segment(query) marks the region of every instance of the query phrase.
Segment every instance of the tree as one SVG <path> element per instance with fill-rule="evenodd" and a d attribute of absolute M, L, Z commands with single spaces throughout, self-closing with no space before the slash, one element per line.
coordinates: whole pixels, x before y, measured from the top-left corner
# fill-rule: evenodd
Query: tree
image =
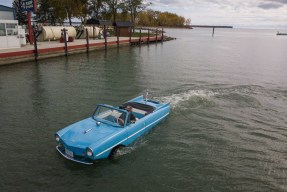
<path fill-rule="evenodd" d="M 27 15 L 23 10 L 21 6 L 20 4 L 19 6 L 19 2 L 18 0 L 14 0 L 12 4 L 12 6 L 15 10 L 16 14 L 16 17 L 19 23 L 19 25 L 27 25 L 28 23 Z"/>
<path fill-rule="evenodd" d="M 124 4 L 123 0 L 106 0 L 105 3 L 107 6 L 108 11 L 109 9 L 108 13 L 110 13 L 106 16 L 110 16 L 112 18 L 113 22 L 115 22 L 117 17 L 118 12 L 120 9 L 124 9 Z"/>
<path fill-rule="evenodd" d="M 37 21 L 42 23 L 50 21 L 49 20 L 49 12 L 51 16 L 51 14 L 49 10 L 51 9 L 51 8 L 48 2 L 46 1 L 48 0 L 40 0 L 42 1 L 38 2 L 38 8 L 36 13 L 35 14 L 34 19 L 37 20 Z"/>
<path fill-rule="evenodd" d="M 189 18 L 185 20 L 185 24 L 186 26 L 190 26 L 191 24 L 191 19 Z"/>
<path fill-rule="evenodd" d="M 40 0 L 42 1 L 38 1 L 38 5 L 37 12 L 35 14 L 34 19 L 38 22 L 43 23 L 47 23 L 53 25 L 55 25 L 57 23 L 62 23 L 63 21 L 63 19 L 56 18 L 54 14 L 54 9 L 51 7 L 50 2 L 49 0 Z"/>
<path fill-rule="evenodd" d="M 144 11 L 146 12 L 141 12 L 143 13 L 139 14 L 138 19 L 138 25 L 145 26 L 152 26 L 150 23 L 150 21 L 148 11 Z"/>
<path fill-rule="evenodd" d="M 73 16 L 81 19 L 81 20 L 83 24 L 86 18 L 87 18 L 88 12 L 88 0 L 74 0 L 75 3 L 76 1 L 76 5 L 77 5 L 74 10 L 73 15 Z"/>
<path fill-rule="evenodd" d="M 49 0 L 49 2 L 53 10 L 53 12 L 56 18 L 59 19 L 64 19 L 68 18 L 70 26 L 71 24 L 72 26 L 72 17 L 76 17 L 81 19 L 83 21 L 86 16 L 88 12 L 88 0 L 60 0 L 62 1 L 56 0 Z"/>
<path fill-rule="evenodd" d="M 144 0 L 125 0 L 124 5 L 125 3 L 125 9 L 127 9 L 130 14 L 130 18 L 132 23 L 135 25 L 136 24 L 135 22 L 138 15 L 138 13 L 142 12 L 142 11 L 147 8 L 146 7 L 150 5 L 150 3 L 145 3 Z"/>
<path fill-rule="evenodd" d="M 89 14 L 98 19 L 101 17 L 101 12 L 104 12 L 104 0 L 91 0 L 87 3 L 89 3 L 89 7 L 88 8 Z"/>
<path fill-rule="evenodd" d="M 139 17 L 138 25 L 145 26 L 159 26 L 178 27 L 183 27 L 185 22 L 185 18 L 173 13 L 156 11 L 151 10 L 147 10 L 140 13 L 138 19 Z"/>

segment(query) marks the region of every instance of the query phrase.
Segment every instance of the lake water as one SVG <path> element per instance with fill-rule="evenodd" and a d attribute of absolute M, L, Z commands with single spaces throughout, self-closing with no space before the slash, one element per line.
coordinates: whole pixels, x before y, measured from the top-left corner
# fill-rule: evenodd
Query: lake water
<path fill-rule="evenodd" d="M 0 67 L 0 191 L 103 191 L 243 191 L 287 191 L 287 61 L 287 36 L 276 36 L 276 30 L 250 30 L 228 29 L 215 30 L 215 37 L 211 37 L 212 30 L 208 29 L 180 30 L 170 28 L 167 33 L 178 40 L 141 47 L 125 47 L 94 52 L 50 59 L 40 61 L 36 64 L 32 62 Z M 103 160 L 91 166 L 81 165 L 64 159 L 55 149 L 54 133 L 69 124 L 90 116 L 98 103 L 117 105 L 143 93 L 146 89 L 150 89 L 150 94 L 157 99 L 171 102 L 171 113 L 168 118 L 131 146 L 125 149 L 119 159 L 113 161 Z"/>

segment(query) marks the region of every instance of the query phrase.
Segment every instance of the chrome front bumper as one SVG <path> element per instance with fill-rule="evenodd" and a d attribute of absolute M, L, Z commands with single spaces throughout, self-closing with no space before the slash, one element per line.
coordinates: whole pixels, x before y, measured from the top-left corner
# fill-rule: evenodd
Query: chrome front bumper
<path fill-rule="evenodd" d="M 85 158 L 79 159 L 72 157 L 66 154 L 63 149 L 60 149 L 62 148 L 58 145 L 59 146 L 56 146 L 57 151 L 64 157 L 69 160 L 79 163 L 89 165 L 93 164 L 94 163 L 90 162 L 86 159 Z"/>

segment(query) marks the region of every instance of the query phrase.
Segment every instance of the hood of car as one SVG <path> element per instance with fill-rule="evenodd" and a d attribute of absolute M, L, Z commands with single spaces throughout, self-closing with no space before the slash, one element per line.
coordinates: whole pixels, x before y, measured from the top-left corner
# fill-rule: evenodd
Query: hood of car
<path fill-rule="evenodd" d="M 63 129 L 57 133 L 60 137 L 63 142 L 67 145 L 77 147 L 87 147 L 91 145 L 101 141 L 108 137 L 112 136 L 112 135 L 121 130 L 121 128 L 112 126 L 108 124 L 97 122 L 93 119 L 92 118 L 88 118 L 88 119 L 83 120 L 73 124 Z"/>

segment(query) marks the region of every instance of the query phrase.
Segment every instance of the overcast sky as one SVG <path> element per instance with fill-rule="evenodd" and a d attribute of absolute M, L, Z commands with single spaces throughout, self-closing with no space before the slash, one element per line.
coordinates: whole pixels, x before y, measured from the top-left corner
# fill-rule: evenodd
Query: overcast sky
<path fill-rule="evenodd" d="M 186 18 L 191 18 L 192 24 L 213 25 L 232 25 L 235 27 L 267 28 L 287 28 L 287 0 L 147 0 L 148 2 L 152 2 L 152 4 L 149 8 L 156 10 L 162 11 L 166 11 L 178 14 Z M 11 6 L 13 0 L 0 0 L 0 4 Z"/>
<path fill-rule="evenodd" d="M 287 28 L 287 0 L 152 0 L 153 4 L 151 8 L 162 11 L 167 11 L 176 13 L 186 18 L 190 18 L 193 24 L 223 25 L 232 25 L 236 27 L 251 27 L 255 28 L 259 27 L 276 28 Z"/>

